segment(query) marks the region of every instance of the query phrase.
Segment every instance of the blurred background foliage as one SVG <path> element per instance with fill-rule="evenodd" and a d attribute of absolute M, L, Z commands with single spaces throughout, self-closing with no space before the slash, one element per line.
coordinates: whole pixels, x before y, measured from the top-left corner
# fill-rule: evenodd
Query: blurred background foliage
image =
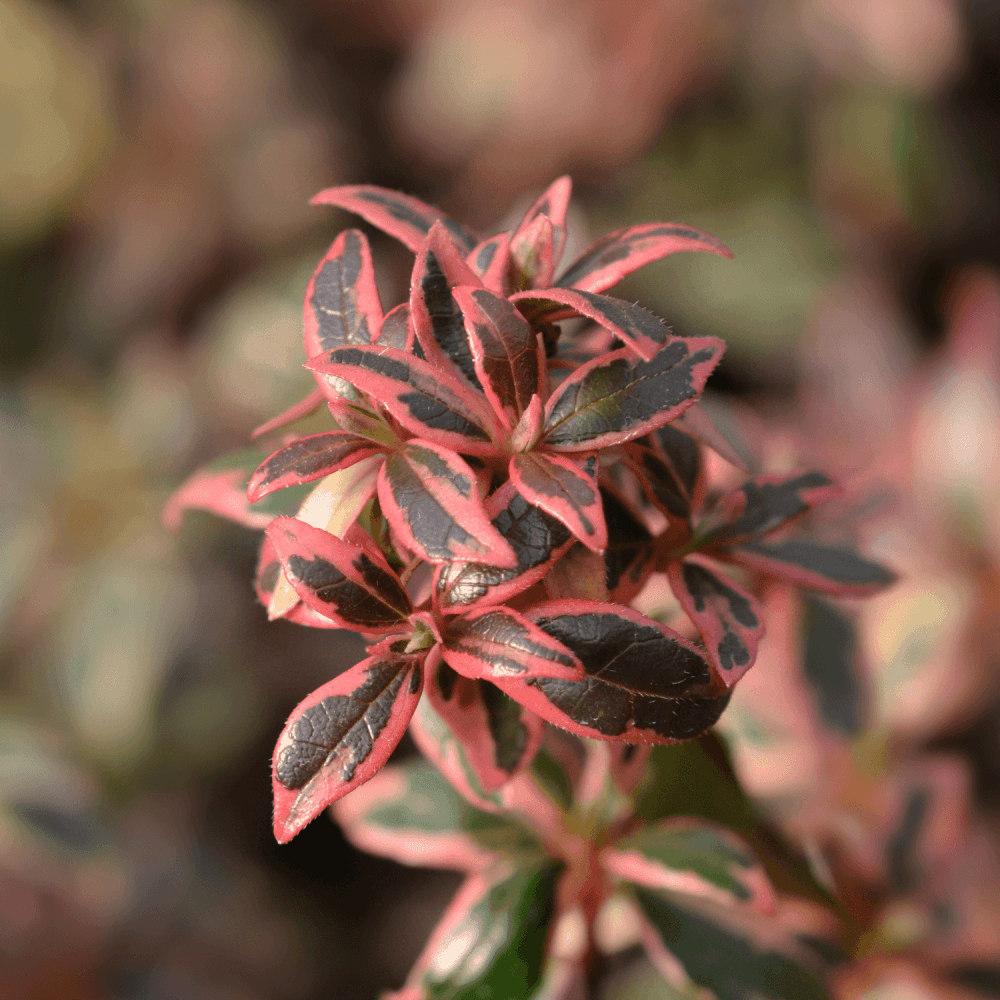
<path fill-rule="evenodd" d="M 456 882 L 356 854 L 331 824 L 318 822 L 285 849 L 270 843 L 268 761 L 275 733 L 298 698 L 358 658 L 355 638 L 267 622 L 250 589 L 256 537 L 195 513 L 176 540 L 159 525 L 168 492 L 198 463 L 246 442 L 251 428 L 300 397 L 312 381 L 301 368 L 301 296 L 314 264 L 347 217 L 306 204 L 320 187 L 364 181 L 410 191 L 483 229 L 499 226 L 555 175 L 571 172 L 576 184 L 568 257 L 603 229 L 654 219 L 684 220 L 720 236 L 737 254 L 731 264 L 698 254 L 650 266 L 615 293 L 647 304 L 685 334 L 719 334 L 731 345 L 713 388 L 760 411 L 760 453 L 776 468 L 794 455 L 819 460 L 891 511 L 865 530 L 869 546 L 905 573 L 902 585 L 861 611 L 859 627 L 877 703 L 864 746 L 949 747 L 972 770 L 976 805 L 991 824 L 1000 794 L 997 611 L 1000 607 L 1000 304 L 1000 6 L 986 0 L 287 0 L 0 0 L 0 831 L 0 995 L 21 998 L 369 997 L 400 981 Z M 658 756 L 649 814 L 695 810 L 768 838 L 773 815 L 738 792 L 723 745 L 714 737 Z M 402 249 L 371 232 L 384 303 L 404 296 L 411 261 Z M 624 963 L 609 978 L 608 997 L 657 996 L 647 966 Z M 788 878 L 822 896 L 800 855 Z"/>

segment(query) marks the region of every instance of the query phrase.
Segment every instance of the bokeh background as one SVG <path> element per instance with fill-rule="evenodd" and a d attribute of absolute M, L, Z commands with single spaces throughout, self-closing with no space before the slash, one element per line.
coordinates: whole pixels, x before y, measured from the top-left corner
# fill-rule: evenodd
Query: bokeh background
<path fill-rule="evenodd" d="M 268 761 L 275 736 L 293 704 L 361 654 L 356 637 L 267 622 L 250 589 L 257 537 L 196 512 L 173 537 L 159 525 L 163 500 L 197 464 L 246 442 L 252 428 L 306 393 L 312 378 L 301 366 L 301 295 L 315 263 L 348 216 L 306 202 L 320 187 L 369 181 L 416 194 L 483 230 L 499 227 L 558 173 L 575 177 L 569 257 L 603 229 L 654 219 L 687 221 L 722 238 L 736 260 L 680 255 L 631 277 L 616 294 L 642 301 L 685 334 L 718 334 L 730 343 L 713 391 L 756 412 L 765 449 L 813 455 L 879 511 L 864 540 L 904 578 L 858 620 L 874 703 L 869 739 L 957 755 L 971 776 L 975 809 L 990 830 L 1000 798 L 1000 3 L 980 0 L 0 0 L 0 997 L 90 1000 L 369 998 L 400 983 L 457 881 L 359 855 L 325 819 L 281 849 L 271 841 Z M 737 798 L 721 743 L 713 737 L 659 759 L 658 795 L 692 810 Z M 400 301 L 407 285 L 410 254 L 371 231 L 383 302 Z M 659 987 L 622 967 L 607 996 L 656 996 Z"/>

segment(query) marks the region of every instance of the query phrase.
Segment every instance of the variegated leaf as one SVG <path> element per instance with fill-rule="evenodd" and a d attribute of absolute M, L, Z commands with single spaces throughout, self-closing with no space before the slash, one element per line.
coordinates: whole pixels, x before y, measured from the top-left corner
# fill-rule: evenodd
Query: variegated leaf
<path fill-rule="evenodd" d="M 449 563 L 441 566 L 435 577 L 435 599 L 445 613 L 456 613 L 471 605 L 503 603 L 541 580 L 550 567 L 573 544 L 573 537 L 563 524 L 537 507 L 530 505 L 509 481 L 486 500 L 486 509 L 492 525 L 513 549 L 517 560 L 516 569 L 507 569 L 481 564 Z"/>
<path fill-rule="evenodd" d="M 414 337 L 413 326 L 410 320 L 410 311 L 408 301 L 396 306 L 386 314 L 376 336 L 371 342 L 378 346 L 387 347 L 408 352 L 412 349 Z"/>
<path fill-rule="evenodd" d="M 715 338 L 691 338 L 684 340 L 674 340 L 661 349 L 652 361 L 635 361 L 630 350 L 622 349 L 595 359 L 579 368 L 561 384 L 546 406 L 545 445 L 560 451 L 589 451 L 634 439 L 669 422 L 696 400 L 710 374 L 722 356 L 724 344 Z"/>
<path fill-rule="evenodd" d="M 275 520 L 268 529 L 268 536 L 281 562 L 284 573 L 301 599 L 319 613 L 344 627 L 374 633 L 397 631 L 413 609 L 410 600 L 398 578 L 373 542 L 363 548 L 297 519 L 283 517 Z"/>
<path fill-rule="evenodd" d="M 831 595 L 862 597 L 876 593 L 895 582 L 896 574 L 880 564 L 864 558 L 851 549 L 797 538 L 771 543 L 751 542 L 719 550 L 718 555 L 774 577 Z"/>
<path fill-rule="evenodd" d="M 676 223 L 649 223 L 619 229 L 606 234 L 594 243 L 578 257 L 558 280 L 558 285 L 593 292 L 600 292 L 611 287 L 628 274 L 649 263 L 679 251 L 704 251 L 732 258 L 731 252 L 717 239 L 696 229 Z"/>
<path fill-rule="evenodd" d="M 711 563 L 697 556 L 688 556 L 683 560 L 670 563 L 667 574 L 674 594 L 699 631 L 709 657 L 728 687 L 732 687 L 755 662 L 758 644 L 764 633 L 763 613 L 755 598 L 732 580 L 716 570 Z"/>
<path fill-rule="evenodd" d="M 511 239 L 511 285 L 517 291 L 549 287 L 555 268 L 555 236 L 553 222 L 546 215 L 537 215 L 531 223 L 514 233 Z"/>
<path fill-rule="evenodd" d="M 426 358 L 437 366 L 461 375 L 477 389 L 481 388 L 474 363 L 462 313 L 452 294 L 452 289 L 459 286 L 479 287 L 479 279 L 462 258 L 449 235 L 441 225 L 434 225 L 416 259 L 411 279 L 410 311 L 416 337 Z"/>
<path fill-rule="evenodd" d="M 374 455 L 384 449 L 373 441 L 344 431 L 332 431 L 297 439 L 267 458 L 251 476 L 247 490 L 248 499 L 252 503 L 279 489 L 316 480 Z"/>
<path fill-rule="evenodd" d="M 496 815 L 475 809 L 462 799 L 434 767 L 419 759 L 396 765 L 389 764 L 364 786 L 336 802 L 332 809 L 348 840 L 363 851 L 392 859 L 405 865 L 450 869 L 470 872 L 482 869 L 497 859 L 500 852 L 516 848 L 525 842 L 527 835 L 519 826 Z"/>
<path fill-rule="evenodd" d="M 421 694 L 422 670 L 420 657 L 371 657 L 315 690 L 294 709 L 277 743 L 271 768 L 274 797 L 274 834 L 279 843 L 286 843 L 326 807 L 372 777 L 383 766 L 404 733 Z"/>
<path fill-rule="evenodd" d="M 440 998 L 446 1000 L 531 1000 L 542 981 L 551 924 L 556 912 L 556 892 L 562 865 L 547 859 L 540 858 L 520 868 L 502 864 L 465 880 L 434 931 L 407 982 L 412 992 L 402 991 L 399 998 Z"/>
<path fill-rule="evenodd" d="M 512 777 L 530 763 L 541 742 L 543 724 L 539 719 L 486 680 L 461 676 L 442 660 L 443 649 L 437 648 L 428 657 L 426 700 L 448 731 L 448 736 L 456 745 L 456 758 L 445 773 L 454 784 L 457 776 L 459 790 L 470 800 L 486 799 L 509 782 Z"/>
<path fill-rule="evenodd" d="M 521 235 L 541 216 L 547 216 L 552 222 L 554 233 L 554 264 L 557 265 L 561 257 L 565 242 L 566 219 L 572 188 L 572 180 L 567 174 L 552 183 L 532 205 L 527 211 L 515 230 L 515 238 Z"/>
<path fill-rule="evenodd" d="M 285 587 L 290 587 L 283 573 L 280 560 L 272 543 L 265 534 L 260 548 L 254 582 L 255 591 L 261 604 L 269 610 L 273 602 L 276 589 L 283 580 Z M 275 617 L 308 627 L 334 629 L 341 627 L 338 623 L 322 615 L 299 600 L 293 591 L 294 599 L 281 609 L 281 613 Z"/>
<path fill-rule="evenodd" d="M 377 399 L 395 419 L 413 434 L 430 438 L 465 454 L 492 454 L 495 449 L 494 440 L 503 438 L 504 430 L 486 400 L 459 379 L 412 355 L 396 349 L 371 346 L 339 348 L 311 360 L 305 366 L 314 371 L 348 381 Z"/>
<path fill-rule="evenodd" d="M 375 282 L 374 267 L 367 239 L 359 230 L 349 229 L 340 234 L 319 264 L 307 286 L 303 313 L 305 354 L 308 359 L 336 347 L 355 344 L 370 344 L 380 329 L 383 319 L 382 308 Z"/>
<path fill-rule="evenodd" d="M 484 391 L 498 414 L 502 414 L 509 429 L 514 428 L 540 388 L 545 359 L 536 335 L 524 318 L 509 301 L 485 289 L 461 287 L 454 290 L 453 295 L 462 313 L 476 373 Z"/>
<path fill-rule="evenodd" d="M 505 297 L 510 294 L 510 234 L 505 232 L 491 237 L 480 244 L 468 255 L 466 262 L 482 281 L 483 286 L 498 295 Z"/>
<path fill-rule="evenodd" d="M 447 217 L 441 211 L 414 198 L 395 191 L 371 185 L 352 185 L 327 189 L 314 196 L 310 203 L 316 205 L 334 205 L 355 213 L 371 224 L 397 239 L 415 253 L 419 252 L 429 231 L 435 222 L 439 220 L 466 254 L 478 243 L 477 237 L 463 225 Z"/>
<path fill-rule="evenodd" d="M 380 473 L 378 491 L 383 512 L 405 545 L 431 563 L 477 562 L 508 569 L 517 567 L 515 551 L 491 523 L 482 502 L 475 473 L 459 455 L 428 441 L 413 438 L 405 447 L 388 458 Z"/>
<path fill-rule="evenodd" d="M 646 361 L 651 360 L 660 348 L 670 340 L 670 328 L 643 307 L 615 298 L 567 288 L 550 288 L 515 293 L 511 299 L 531 322 L 542 320 L 551 322 L 571 316 L 581 316 L 592 320 L 621 339 Z"/>
<path fill-rule="evenodd" d="M 636 896 L 658 947 L 667 951 L 693 981 L 722 1000 L 831 1000 L 819 977 L 805 964 L 806 948 L 796 945 L 789 932 L 780 943 L 765 938 L 759 944 L 752 933 L 682 905 L 675 895 L 637 888 Z"/>
<path fill-rule="evenodd" d="M 580 455 L 576 461 L 554 452 L 530 451 L 514 455 L 509 463 L 509 476 L 519 493 L 529 502 L 539 507 L 562 522 L 581 542 L 594 552 L 601 553 L 607 548 L 608 534 L 596 479 L 598 454 Z"/>
<path fill-rule="evenodd" d="M 696 737 L 716 722 L 729 701 L 729 692 L 700 651 L 678 634 L 631 609 L 602 602 L 567 600 L 537 606 L 525 611 L 525 615 L 577 654 L 588 676 L 582 681 L 535 679 L 529 681 L 497 680 L 497 684 L 516 700 L 550 722 L 582 736 L 632 743 L 666 744 Z"/>
<path fill-rule="evenodd" d="M 720 539 L 728 544 L 759 538 L 782 527 L 809 512 L 813 507 L 840 494 L 840 487 L 822 472 L 812 471 L 804 473 L 762 475 L 749 480 L 720 503 L 720 507 L 728 507 L 738 514 L 723 530 Z"/>
<path fill-rule="evenodd" d="M 493 679 L 507 677 L 556 677 L 578 680 L 584 677 L 582 665 L 573 653 L 520 614 L 509 608 L 498 606 L 483 609 L 448 618 L 442 627 L 441 654 L 448 665 L 467 678 Z"/>
<path fill-rule="evenodd" d="M 606 870 L 619 879 L 653 890 L 669 890 L 716 900 L 720 903 L 745 905 L 766 913 L 774 912 L 776 905 L 775 893 L 762 866 L 749 846 L 727 828 L 703 819 L 673 818 L 648 825 L 617 841 L 602 852 L 601 861 Z"/>

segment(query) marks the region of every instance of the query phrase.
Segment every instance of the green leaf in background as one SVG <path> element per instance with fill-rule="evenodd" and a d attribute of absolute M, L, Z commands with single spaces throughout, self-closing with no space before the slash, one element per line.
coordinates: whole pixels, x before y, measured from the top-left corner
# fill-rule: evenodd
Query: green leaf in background
<path fill-rule="evenodd" d="M 830 1000 L 830 996 L 818 978 L 791 958 L 777 951 L 760 949 L 746 937 L 675 904 L 670 897 L 637 888 L 637 897 L 644 914 L 665 948 L 680 961 L 690 978 L 700 985 L 713 991 L 718 1000 Z"/>
<path fill-rule="evenodd" d="M 427 997 L 433 1000 L 520 1000 L 529 998 L 541 978 L 550 923 L 555 909 L 555 892 L 561 867 L 550 862 L 510 872 L 499 871 L 485 883 L 482 893 L 473 899 L 442 936 L 429 959 L 423 982 Z"/>

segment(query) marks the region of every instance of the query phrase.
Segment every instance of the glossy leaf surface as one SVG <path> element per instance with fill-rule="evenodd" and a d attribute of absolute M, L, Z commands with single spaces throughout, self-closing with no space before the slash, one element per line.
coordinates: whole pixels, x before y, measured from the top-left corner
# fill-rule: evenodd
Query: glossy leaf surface
<path fill-rule="evenodd" d="M 772 912 L 776 905 L 775 895 L 762 866 L 749 846 L 729 830 L 703 819 L 674 818 L 647 826 L 617 841 L 602 854 L 602 864 L 616 877 L 650 889 L 675 891 L 710 898 L 722 903 L 747 905 L 765 912 Z"/>
<path fill-rule="evenodd" d="M 453 900 L 418 963 L 423 996 L 431 1000 L 500 1000 L 530 1000 L 541 980 L 551 922 L 555 914 L 556 894 L 560 866 L 548 860 L 519 868 L 500 866 L 481 876 L 470 877 Z"/>
<path fill-rule="evenodd" d="M 550 288 L 513 294 L 512 299 L 530 320 L 545 319 L 550 321 L 574 315 L 589 318 L 625 342 L 645 360 L 651 360 L 670 337 L 670 330 L 661 320 L 644 308 L 626 301 L 588 292 L 561 288 L 555 289 Z"/>
<path fill-rule="evenodd" d="M 372 185 L 352 185 L 327 189 L 320 192 L 311 199 L 311 205 L 334 205 L 355 213 L 371 224 L 397 239 L 415 253 L 419 252 L 432 225 L 439 220 L 467 254 L 478 243 L 477 237 L 463 225 L 447 217 L 439 210 L 413 197 Z"/>
<path fill-rule="evenodd" d="M 479 244 L 468 256 L 466 262 L 479 277 L 484 287 L 497 294 L 506 297 L 510 291 L 509 269 L 510 265 L 510 233 L 504 232 L 491 237 Z"/>
<path fill-rule="evenodd" d="M 534 757 L 542 737 L 542 722 L 488 681 L 460 675 L 441 659 L 442 649 L 436 649 L 428 656 L 428 681 L 425 699 L 448 731 L 436 734 L 438 742 L 454 741 L 453 759 L 446 764 L 444 773 L 473 801 L 489 795 L 502 787 Z M 447 756 L 449 748 L 440 745 L 437 752 Z"/>
<path fill-rule="evenodd" d="M 370 778 L 381 768 L 401 738 L 419 699 L 422 681 L 421 660 L 413 657 L 393 658 L 372 656 L 319 688 L 296 707 L 277 742 L 272 767 L 274 798 L 274 833 L 280 844 L 288 841 L 327 806 Z"/>
<path fill-rule="evenodd" d="M 631 609 L 602 602 L 563 600 L 532 608 L 525 615 L 572 650 L 581 661 L 588 676 L 582 681 L 538 679 L 529 681 L 497 681 L 508 694 L 550 722 L 579 735 L 633 743 L 668 743 L 696 737 L 715 723 L 728 703 L 729 693 L 698 649 L 677 634 Z"/>
<path fill-rule="evenodd" d="M 756 658 L 758 644 L 764 633 L 763 612 L 753 596 L 706 561 L 696 556 L 689 556 L 683 560 L 671 563 L 667 571 L 672 591 L 698 629 L 708 654 L 727 686 L 731 687 L 752 665 Z"/>
<path fill-rule="evenodd" d="M 479 280 L 458 252 L 449 235 L 440 225 L 435 225 L 416 259 L 411 279 L 410 311 L 416 337 L 429 361 L 458 373 L 476 388 L 481 388 L 474 363 L 462 313 L 452 293 L 456 286 L 479 286 Z"/>
<path fill-rule="evenodd" d="M 752 568 L 795 584 L 832 595 L 861 597 L 876 593 L 896 582 L 895 574 L 882 565 L 864 558 L 851 549 L 823 544 L 806 539 L 790 539 L 774 543 L 752 542 L 721 551 L 720 555 Z"/>
<path fill-rule="evenodd" d="M 387 459 L 380 473 L 378 490 L 383 512 L 408 547 L 431 563 L 475 562 L 512 569 L 518 563 L 511 546 L 491 523 L 481 500 L 475 473 L 460 456 L 431 442 L 415 439 Z"/>
<path fill-rule="evenodd" d="M 482 564 L 448 564 L 441 567 L 435 578 L 436 598 L 445 610 L 459 611 L 464 606 L 480 603 L 499 604 L 541 580 L 550 567 L 573 543 L 573 537 L 563 524 L 539 508 L 530 504 L 519 494 L 511 483 L 507 483 L 487 499 L 486 506 L 492 525 L 513 549 L 517 562 L 515 569 L 503 569 Z"/>
<path fill-rule="evenodd" d="M 613 286 L 626 275 L 651 262 L 680 251 L 705 251 L 731 258 L 731 252 L 717 239 L 694 228 L 674 223 L 649 223 L 619 229 L 608 233 L 593 243 L 559 278 L 558 285 L 594 292 L 600 292 Z"/>
<path fill-rule="evenodd" d="M 524 318 L 509 301 L 485 289 L 462 287 L 454 289 L 454 297 L 463 315 L 476 373 L 484 390 L 497 412 L 504 415 L 509 428 L 513 428 L 539 389 L 544 360 L 536 335 Z"/>
<path fill-rule="evenodd" d="M 585 364 L 564 381 L 546 405 L 545 444 L 557 450 L 572 451 L 589 450 L 625 442 L 654 430 L 673 419 L 698 397 L 709 375 L 722 356 L 724 345 L 714 337 L 671 341 L 652 361 L 635 361 L 627 348 L 612 352 Z"/>
<path fill-rule="evenodd" d="M 749 937 L 681 906 L 670 897 L 638 888 L 637 897 L 646 918 L 662 945 L 678 960 L 695 983 L 712 991 L 719 1000 L 830 1000 L 829 994 L 817 977 L 791 957 L 778 950 L 756 945 Z"/>
<path fill-rule="evenodd" d="M 330 349 L 347 345 L 372 343 L 382 324 L 383 315 L 375 280 L 374 267 L 367 239 L 359 230 L 349 229 L 339 235 L 316 269 L 306 288 L 303 319 L 305 354 L 310 358 Z"/>
<path fill-rule="evenodd" d="M 251 476 L 247 492 L 251 503 L 276 490 L 318 479 L 377 454 L 382 449 L 371 440 L 343 431 L 334 431 L 309 436 L 296 440 L 268 457 Z"/>
<path fill-rule="evenodd" d="M 363 549 L 295 518 L 279 518 L 268 528 L 268 536 L 281 562 L 284 573 L 301 599 L 319 613 L 345 627 L 371 632 L 386 632 L 398 629 L 412 609 L 409 598 L 398 579 L 374 544 Z"/>
<path fill-rule="evenodd" d="M 371 346 L 336 349 L 309 361 L 306 366 L 312 370 L 348 381 L 375 397 L 401 424 L 414 434 L 431 438 L 447 446 L 468 454 L 491 454 L 494 448 L 491 438 L 502 436 L 502 429 L 485 399 L 477 396 L 473 389 L 429 362 L 395 349 Z"/>
<path fill-rule="evenodd" d="M 413 329 L 410 320 L 410 311 L 408 302 L 404 302 L 396 306 L 386 314 L 376 336 L 371 343 L 379 346 L 388 347 L 408 352 L 412 347 L 413 339 Z"/>
<path fill-rule="evenodd" d="M 457 672 L 467 677 L 489 679 L 508 677 L 558 677 L 574 680 L 582 679 L 584 671 L 577 657 L 564 646 L 518 612 L 499 606 L 477 611 L 470 611 L 459 617 L 451 617 L 445 622 L 441 650 L 444 660 Z"/>
<path fill-rule="evenodd" d="M 531 451 L 512 456 L 509 468 L 510 480 L 525 499 L 559 520 L 585 545 L 594 552 L 603 552 L 608 543 L 608 534 L 596 479 L 597 465 L 597 453 L 582 457 L 576 461 L 553 452 Z"/>

